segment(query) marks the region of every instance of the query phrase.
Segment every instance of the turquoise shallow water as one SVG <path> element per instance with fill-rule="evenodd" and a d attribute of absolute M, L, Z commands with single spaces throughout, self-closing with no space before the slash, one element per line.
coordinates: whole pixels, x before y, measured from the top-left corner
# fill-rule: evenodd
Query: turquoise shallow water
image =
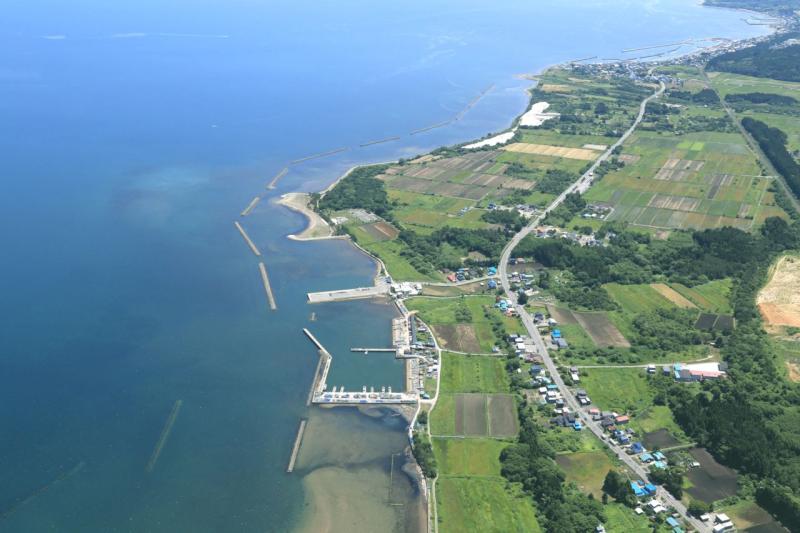
<path fill-rule="evenodd" d="M 619 54 L 621 49 L 705 36 L 741 37 L 765 30 L 742 23 L 740 13 L 702 8 L 691 0 L 498 2 L 416 2 L 378 6 L 370 2 L 193 2 L 189 11 L 184 2 L 10 1 L 4 3 L 0 31 L 0 67 L 0 152 L 3 156 L 0 202 L 0 428 L 0 473 L 0 531 L 289 531 L 307 509 L 302 477 L 327 464 L 324 455 L 292 477 L 284 472 L 316 361 L 316 352 L 300 331 L 309 326 L 335 355 L 332 383 L 352 387 L 402 384 L 402 366 L 388 358 L 350 354 L 349 346 L 387 343 L 393 308 L 379 303 L 355 302 L 310 308 L 305 292 L 367 284 L 375 271 L 371 261 L 343 241 L 299 243 L 284 238 L 304 225 L 302 217 L 270 202 L 283 191 L 320 189 L 355 162 L 389 160 L 504 128 L 525 106 L 524 82 L 513 76 L 570 58 Z M 248 202 L 290 159 L 395 134 L 404 135 L 400 142 L 353 150 L 295 167 L 245 223 L 268 263 L 279 311 L 268 313 L 255 261 L 231 223 Z M 402 424 L 357 424 L 352 414 L 322 413 L 343 420 L 341 428 L 368 433 L 387 450 L 358 475 L 385 476 L 388 457 L 402 448 Z M 409 131 L 450 118 L 491 83 L 497 87 L 457 124 L 411 137 Z M 145 470 L 177 400 L 182 405 L 151 473 Z M 353 458 L 328 459 L 341 469 Z"/>

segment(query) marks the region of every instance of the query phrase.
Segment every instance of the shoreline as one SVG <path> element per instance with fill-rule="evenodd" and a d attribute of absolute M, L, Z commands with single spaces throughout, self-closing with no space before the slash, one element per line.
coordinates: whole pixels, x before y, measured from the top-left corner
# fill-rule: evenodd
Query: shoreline
<path fill-rule="evenodd" d="M 306 217 L 307 225 L 300 232 L 288 235 L 288 239 L 302 241 L 317 240 L 335 238 L 342 238 L 335 235 L 333 229 L 328 222 L 309 206 L 310 198 L 310 193 L 295 192 L 293 193 L 287 193 L 279 197 L 276 201 L 277 204 L 284 206 L 295 212 L 300 213 Z"/>

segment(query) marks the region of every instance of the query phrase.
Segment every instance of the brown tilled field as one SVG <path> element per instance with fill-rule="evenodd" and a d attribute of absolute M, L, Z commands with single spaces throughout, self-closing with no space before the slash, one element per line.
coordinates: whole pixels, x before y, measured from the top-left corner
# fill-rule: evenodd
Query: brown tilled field
<path fill-rule="evenodd" d="M 576 324 L 577 322 L 576 318 L 571 310 L 557 307 L 553 305 L 548 304 L 546 307 L 548 312 L 551 316 L 554 319 L 560 324 Z"/>
<path fill-rule="evenodd" d="M 517 434 L 518 428 L 518 420 L 516 415 L 514 398 L 511 395 L 499 394 L 488 395 L 489 425 L 489 435 L 493 437 L 511 437 Z"/>
<path fill-rule="evenodd" d="M 800 258 L 792 256 L 783 256 L 773 268 L 769 282 L 759 293 L 757 299 L 758 306 L 765 321 L 770 326 L 781 326 L 800 327 L 800 292 L 798 288 L 800 284 Z"/>
<path fill-rule="evenodd" d="M 629 348 L 631 345 L 615 325 L 610 321 L 605 313 L 585 313 L 573 312 L 574 317 L 587 333 L 598 347 L 614 347 Z"/>
<path fill-rule="evenodd" d="M 469 353 L 480 353 L 481 349 L 474 327 L 470 324 L 456 324 L 454 325 L 439 325 L 435 326 L 435 333 L 438 339 L 440 339 L 443 347 L 451 350 Z"/>
<path fill-rule="evenodd" d="M 487 409 L 488 395 L 482 394 L 472 394 L 464 393 L 455 395 L 455 432 L 457 435 L 472 436 L 487 436 L 488 432 Z"/>
<path fill-rule="evenodd" d="M 663 296 L 679 307 L 686 308 L 696 308 L 697 306 L 692 302 L 676 291 L 667 285 L 662 283 L 654 283 L 649 285 Z"/>

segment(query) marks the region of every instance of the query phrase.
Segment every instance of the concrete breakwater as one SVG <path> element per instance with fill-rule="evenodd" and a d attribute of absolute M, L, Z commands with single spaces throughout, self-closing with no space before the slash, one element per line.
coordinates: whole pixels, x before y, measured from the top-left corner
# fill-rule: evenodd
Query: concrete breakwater
<path fill-rule="evenodd" d="M 261 199 L 259 196 L 256 196 L 249 204 L 240 214 L 240 216 L 244 217 L 250 214 L 250 212 L 254 209 Z"/>
<path fill-rule="evenodd" d="M 261 256 L 260 252 L 256 246 L 247 234 L 241 225 L 237 220 L 234 224 L 242 236 L 245 241 L 251 249 L 256 256 Z"/>
<path fill-rule="evenodd" d="M 162 430 L 161 434 L 151 455 L 150 459 L 147 464 L 146 469 L 148 473 L 152 472 L 169 437 L 183 403 L 183 400 L 176 400 Z"/>
<path fill-rule="evenodd" d="M 289 171 L 288 167 L 285 167 L 279 171 L 273 178 L 266 188 L 269 189 L 274 189 L 277 184 L 278 181 L 286 175 Z"/>
<path fill-rule="evenodd" d="M 307 423 L 307 419 L 302 419 L 299 426 L 297 435 L 295 440 L 287 469 L 287 473 L 292 473 L 294 469 L 297 457 L 298 456 L 303 436 Z"/>
<path fill-rule="evenodd" d="M 277 309 L 276 301 L 275 301 L 265 264 L 263 262 L 259 262 L 259 269 L 261 274 L 262 280 L 269 305 L 270 309 L 274 311 Z"/>

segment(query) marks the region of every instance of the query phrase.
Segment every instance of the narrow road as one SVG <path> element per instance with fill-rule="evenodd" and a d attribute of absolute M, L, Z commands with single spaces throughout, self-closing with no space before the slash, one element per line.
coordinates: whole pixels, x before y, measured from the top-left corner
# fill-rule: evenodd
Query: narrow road
<path fill-rule="evenodd" d="M 661 82 L 659 89 L 642 101 L 637 117 L 632 125 L 612 146 L 607 149 L 581 177 L 560 195 L 535 219 L 512 238 L 503 251 L 499 265 L 499 274 L 502 286 L 507 296 L 515 302 L 515 307 L 529 335 L 533 340 L 550 375 L 571 411 L 577 415 L 584 426 L 596 435 L 598 439 L 611 449 L 628 468 L 643 480 L 648 480 L 648 473 L 640 462 L 609 440 L 605 440 L 604 431 L 598 423 L 592 420 L 582 408 L 559 374 L 558 369 L 548 352 L 547 347 L 531 316 L 522 305 L 516 304 L 516 294 L 512 292 L 508 275 L 508 262 L 514 249 L 542 220 L 548 213 L 560 205 L 568 195 L 574 192 L 583 193 L 590 187 L 594 178 L 594 172 L 599 165 L 610 157 L 615 149 L 623 144 L 641 122 L 644 116 L 647 104 L 665 92 L 665 85 Z M 656 496 L 667 505 L 675 508 L 685 521 L 698 531 L 704 533 L 711 532 L 709 527 L 688 514 L 686 507 L 660 486 Z"/>

